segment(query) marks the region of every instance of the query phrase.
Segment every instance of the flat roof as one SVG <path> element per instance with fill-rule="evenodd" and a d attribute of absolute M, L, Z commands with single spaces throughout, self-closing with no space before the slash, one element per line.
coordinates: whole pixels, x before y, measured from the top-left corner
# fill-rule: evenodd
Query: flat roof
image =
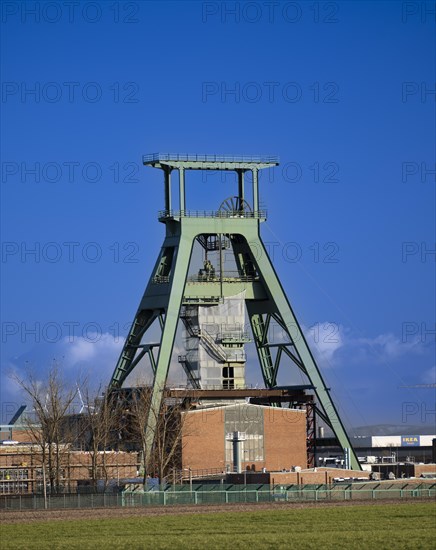
<path fill-rule="evenodd" d="M 279 160 L 279 157 L 274 155 L 227 155 L 205 154 L 172 153 L 152 153 L 150 154 L 143 155 L 143 162 L 146 163 L 156 161 L 176 161 L 199 162 L 213 162 L 236 163 L 267 163 L 278 164 Z"/>
<path fill-rule="evenodd" d="M 242 170 L 244 171 L 257 169 L 270 168 L 279 165 L 279 157 L 272 155 L 226 155 L 204 154 L 170 153 L 152 153 L 143 155 L 143 164 L 157 168 L 169 167 L 178 169 L 181 168 L 188 170 L 225 170 L 229 171 Z"/>

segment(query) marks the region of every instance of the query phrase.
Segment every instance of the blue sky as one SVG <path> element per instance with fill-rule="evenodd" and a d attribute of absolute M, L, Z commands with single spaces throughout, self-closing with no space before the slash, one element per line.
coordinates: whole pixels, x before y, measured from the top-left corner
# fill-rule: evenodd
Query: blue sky
<path fill-rule="evenodd" d="M 273 2 L 80 2 L 74 9 L 61 2 L 6 2 L 2 3 L 2 184 L 2 329 L 1 380 L 2 423 L 20 396 L 7 375 L 28 365 L 42 374 L 52 360 L 59 361 L 72 381 L 79 372 L 104 385 L 109 381 L 126 329 L 136 309 L 163 238 L 164 229 L 155 216 L 163 206 L 162 174 L 141 165 L 141 155 L 152 152 L 278 154 L 282 165 L 261 180 L 261 198 L 270 215 L 261 233 L 274 252 L 274 263 L 300 321 L 306 327 L 321 368 L 347 424 L 397 423 L 405 426 L 434 423 L 435 390 L 401 388 L 400 386 L 435 382 L 434 328 L 435 222 L 435 34 L 430 2 Z M 210 175 L 205 181 L 188 179 L 188 207 L 215 209 L 232 191 L 231 183 Z M 260 378 L 252 363 L 247 367 L 253 384 Z"/>

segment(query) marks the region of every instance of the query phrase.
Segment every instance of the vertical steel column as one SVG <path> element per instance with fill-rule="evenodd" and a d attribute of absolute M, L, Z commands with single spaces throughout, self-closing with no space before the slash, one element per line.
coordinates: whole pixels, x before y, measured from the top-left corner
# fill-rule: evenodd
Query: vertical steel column
<path fill-rule="evenodd" d="M 244 172 L 243 170 L 239 170 L 237 171 L 238 179 L 238 193 L 241 209 L 242 207 L 243 202 L 245 199 L 244 186 Z"/>
<path fill-rule="evenodd" d="M 259 169 L 256 168 L 252 169 L 253 187 L 253 209 L 255 213 L 257 213 L 259 209 L 259 200 L 258 179 L 258 170 Z"/>
<path fill-rule="evenodd" d="M 170 212 L 172 207 L 171 194 L 171 168 L 165 166 L 164 171 L 164 175 L 165 197 L 165 210 L 169 212 Z"/>
<path fill-rule="evenodd" d="M 223 243 L 223 236 L 224 235 L 220 234 L 218 235 L 219 241 L 219 256 L 220 276 L 220 297 L 223 298 L 223 268 L 224 270 L 223 263 L 223 255 L 222 251 Z"/>
<path fill-rule="evenodd" d="M 169 291 L 169 300 L 162 333 L 150 401 L 150 405 L 147 422 L 146 441 L 147 439 L 146 449 L 147 453 L 146 462 L 147 463 L 151 453 L 158 416 L 160 413 L 163 396 L 163 393 L 169 370 L 183 296 L 187 276 L 189 267 L 193 243 L 193 239 L 185 238 L 180 239 L 177 249 L 174 272 L 171 277 L 171 287 Z"/>
<path fill-rule="evenodd" d="M 185 184 L 184 177 L 185 179 L 184 168 L 180 166 L 179 171 L 179 189 L 180 203 L 180 207 L 181 215 L 185 215 L 186 205 L 185 188 Z"/>

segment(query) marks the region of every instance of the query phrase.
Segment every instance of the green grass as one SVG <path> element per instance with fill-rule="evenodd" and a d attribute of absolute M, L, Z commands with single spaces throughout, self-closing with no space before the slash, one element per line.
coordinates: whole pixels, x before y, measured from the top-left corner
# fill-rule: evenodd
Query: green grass
<path fill-rule="evenodd" d="M 14 548 L 30 549 L 39 548 L 85 549 L 90 548 L 101 550 L 113 548 L 127 548 L 131 549 L 148 548 L 154 549 L 163 548 L 227 549 L 284 548 L 324 548 L 345 549 L 364 548 L 393 549 L 434 548 L 436 537 L 436 505 L 429 503 L 395 505 L 383 504 L 359 506 L 314 508 L 240 512 L 197 513 L 190 515 L 172 515 L 147 517 L 146 510 L 143 517 L 138 517 L 97 520 L 45 521 L 2 525 L 0 543 L 2 550 Z"/>

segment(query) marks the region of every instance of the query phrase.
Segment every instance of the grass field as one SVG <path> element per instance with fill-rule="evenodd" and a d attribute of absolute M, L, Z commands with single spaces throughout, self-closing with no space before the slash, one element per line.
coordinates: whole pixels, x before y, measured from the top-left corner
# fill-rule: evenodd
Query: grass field
<path fill-rule="evenodd" d="M 37 548 L 81 549 L 94 548 L 105 550 L 109 548 L 169 548 L 173 549 L 246 548 L 250 549 L 261 548 L 324 548 L 347 549 L 362 548 L 392 549 L 435 548 L 436 532 L 436 506 L 432 503 L 385 504 L 338 507 L 260 510 L 209 513 L 177 514 L 176 510 L 171 514 L 149 517 L 145 509 L 143 516 L 108 519 L 37 521 L 7 524 L 7 515 L 0 529 L 2 550 L 14 548 L 30 549 Z"/>

